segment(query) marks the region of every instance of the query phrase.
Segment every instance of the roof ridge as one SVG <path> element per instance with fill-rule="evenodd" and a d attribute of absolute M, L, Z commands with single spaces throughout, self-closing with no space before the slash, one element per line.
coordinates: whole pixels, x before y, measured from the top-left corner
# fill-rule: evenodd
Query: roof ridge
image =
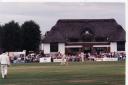
<path fill-rule="evenodd" d="M 110 18 L 112 19 L 60 19 L 56 22 L 59 23 L 65 23 L 69 22 L 67 23 L 72 22 L 70 23 L 77 22 L 94 22 L 98 21 L 99 23 L 99 21 L 104 22 L 102 21 L 109 22 L 116 22 L 114 18 Z"/>

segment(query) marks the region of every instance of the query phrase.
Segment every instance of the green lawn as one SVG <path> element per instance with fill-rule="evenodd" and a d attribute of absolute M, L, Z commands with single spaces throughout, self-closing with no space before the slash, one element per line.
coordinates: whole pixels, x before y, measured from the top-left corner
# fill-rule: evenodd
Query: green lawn
<path fill-rule="evenodd" d="M 23 64 L 11 65 L 9 68 L 8 78 L 6 79 L 4 79 L 0 78 L 0 85 L 125 85 L 125 62 L 90 62 L 80 63 L 74 62 L 76 63 L 71 63 L 68 65 L 60 65 L 60 63 L 49 63 L 41 64 L 37 63 L 27 64 Z M 0 76 L 1 78 L 1 73 Z"/>

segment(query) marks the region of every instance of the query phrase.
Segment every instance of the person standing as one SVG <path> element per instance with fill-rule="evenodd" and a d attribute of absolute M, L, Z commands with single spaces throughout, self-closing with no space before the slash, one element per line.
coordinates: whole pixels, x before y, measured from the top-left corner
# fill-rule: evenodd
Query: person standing
<path fill-rule="evenodd" d="M 65 54 L 61 54 L 61 65 L 64 65 L 66 61 L 66 55 Z"/>
<path fill-rule="evenodd" d="M 84 56 L 85 56 L 84 52 L 82 52 L 80 53 L 81 61 L 84 62 Z"/>
<path fill-rule="evenodd" d="M 10 62 L 9 57 L 7 52 L 0 55 L 0 57 L 1 70 L 2 77 L 3 79 L 7 78 L 8 67 L 10 64 Z"/>

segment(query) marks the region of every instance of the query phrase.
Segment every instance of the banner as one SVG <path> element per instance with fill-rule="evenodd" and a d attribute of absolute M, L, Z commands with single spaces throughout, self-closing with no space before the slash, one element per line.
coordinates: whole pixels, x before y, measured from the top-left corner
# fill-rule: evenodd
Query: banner
<path fill-rule="evenodd" d="M 42 63 L 52 62 L 51 61 L 51 57 L 43 57 L 41 58 L 40 58 L 39 62 Z"/>
<path fill-rule="evenodd" d="M 62 62 L 62 59 L 53 59 L 53 62 Z M 66 62 L 66 59 L 64 59 L 64 62 Z"/>
<path fill-rule="evenodd" d="M 104 57 L 106 58 L 96 58 L 93 60 L 98 61 L 118 61 L 118 58 L 110 58 Z"/>

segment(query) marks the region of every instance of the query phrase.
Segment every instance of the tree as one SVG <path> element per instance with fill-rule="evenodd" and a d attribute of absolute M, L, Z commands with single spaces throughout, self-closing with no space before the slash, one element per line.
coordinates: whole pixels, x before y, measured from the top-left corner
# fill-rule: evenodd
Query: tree
<path fill-rule="evenodd" d="M 3 33 L 2 26 L 0 26 L 0 54 L 2 51 L 2 41 Z"/>
<path fill-rule="evenodd" d="M 18 23 L 13 21 L 9 21 L 11 22 L 5 24 L 3 27 L 3 32 L 2 41 L 2 45 L 5 51 L 19 51 L 20 49 L 20 38 L 21 40 L 20 35 L 20 27 Z"/>
<path fill-rule="evenodd" d="M 23 23 L 21 27 L 22 39 L 22 50 L 33 51 L 38 51 L 39 49 L 39 47 L 41 39 L 41 33 L 39 25 L 35 23 L 35 22 L 31 20 L 32 21 L 27 21 Z"/>
<path fill-rule="evenodd" d="M 1 46 L 2 40 L 2 26 L 0 26 L 0 49 L 2 45 Z"/>

